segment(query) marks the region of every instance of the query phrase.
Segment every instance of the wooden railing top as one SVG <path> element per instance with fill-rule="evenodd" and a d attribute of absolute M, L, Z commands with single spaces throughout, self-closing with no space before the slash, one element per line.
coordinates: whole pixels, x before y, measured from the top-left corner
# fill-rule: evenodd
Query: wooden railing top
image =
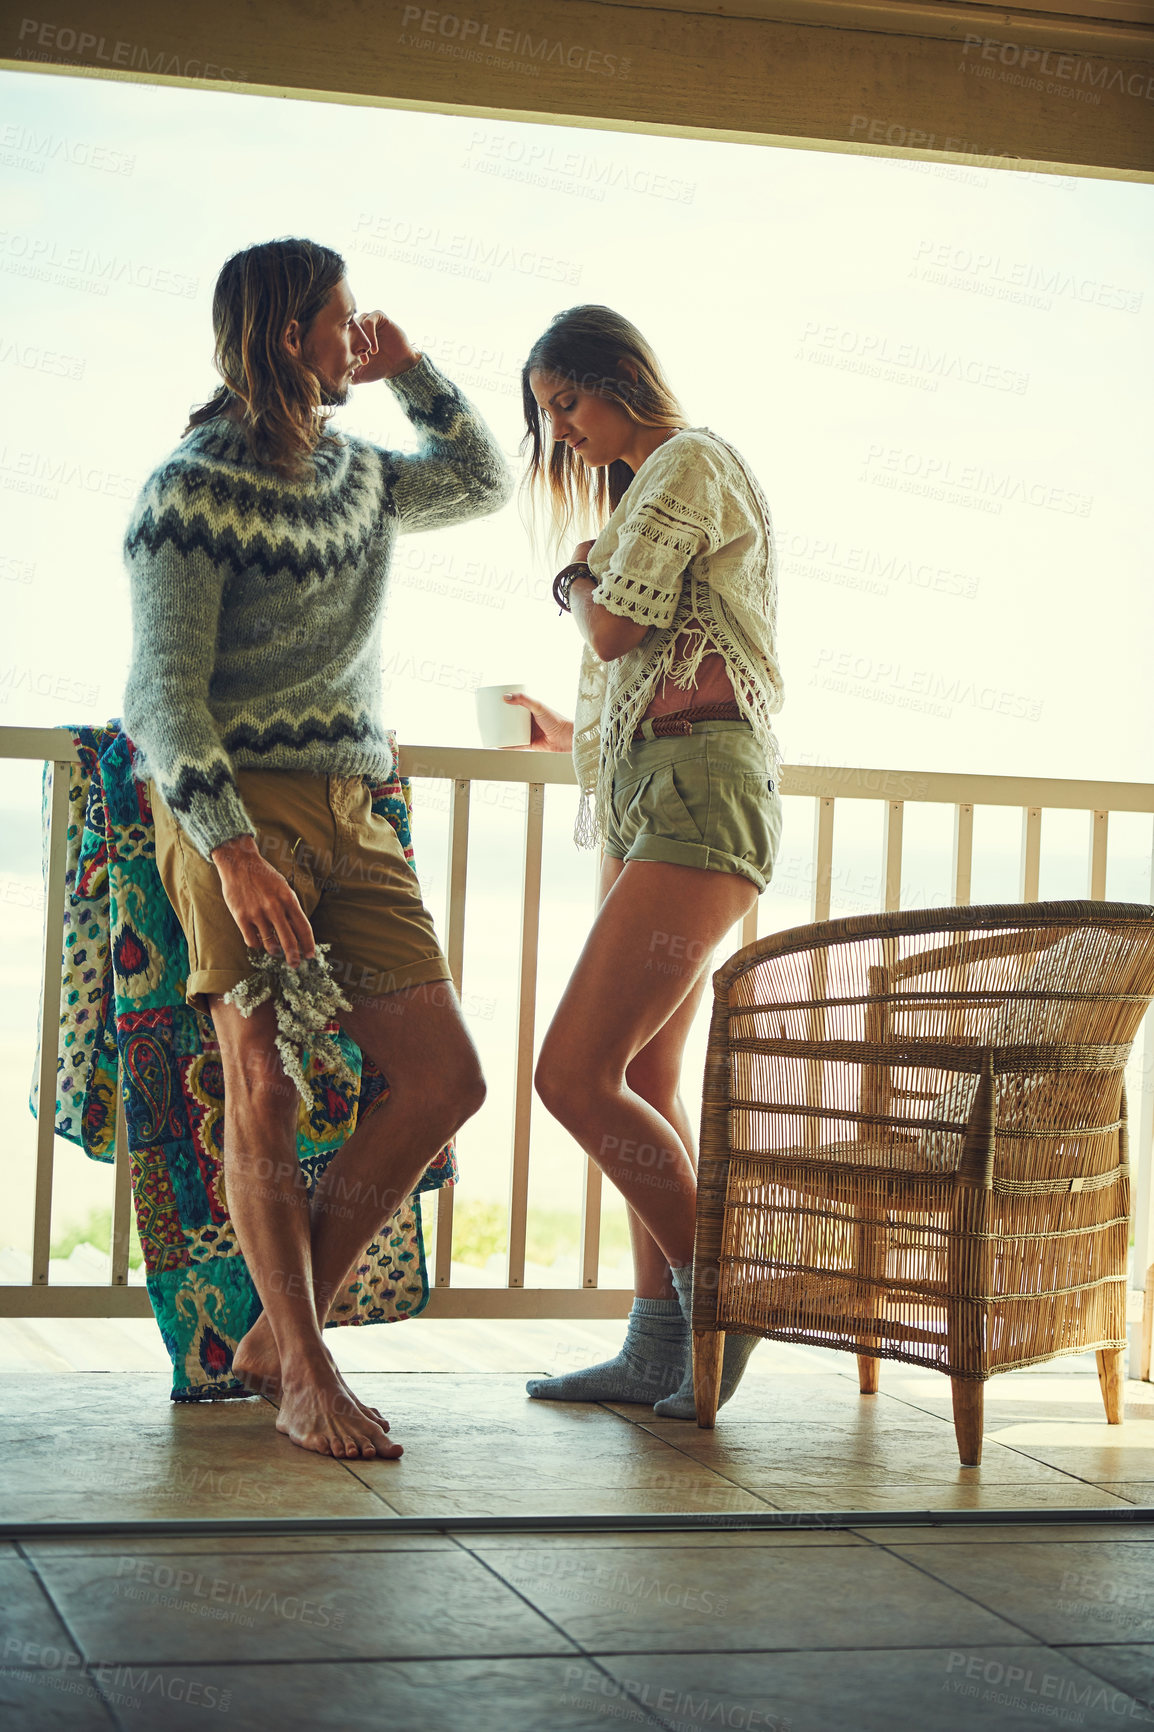
<path fill-rule="evenodd" d="M 1154 814 L 1154 783 L 1054 778 L 811 764 L 786 764 L 782 768 L 781 793 L 792 796 L 1042 808 Z M 400 744 L 399 768 L 406 777 L 575 786 L 574 769 L 569 754 L 463 746 Z M 67 729 L 0 727 L 0 759 L 76 761 L 77 753 Z"/>

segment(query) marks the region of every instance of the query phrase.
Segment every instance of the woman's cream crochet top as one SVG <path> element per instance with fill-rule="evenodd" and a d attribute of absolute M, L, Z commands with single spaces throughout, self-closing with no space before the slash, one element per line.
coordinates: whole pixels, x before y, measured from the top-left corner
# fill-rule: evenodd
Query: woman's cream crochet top
<path fill-rule="evenodd" d="M 776 652 L 776 551 L 769 507 L 761 488 L 740 454 L 710 429 L 680 429 L 643 462 L 590 550 L 587 563 L 598 582 L 592 598 L 611 612 L 650 627 L 638 647 L 609 662 L 602 662 L 587 644 L 583 650 L 574 725 L 573 758 L 582 798 L 574 833 L 578 846 L 597 847 L 605 837 L 614 770 L 664 677 L 679 687 L 692 688 L 702 657 L 714 650 L 724 657 L 737 702 L 765 750 L 768 777 L 777 783 L 780 757 L 770 718 L 782 708 L 783 685 Z M 676 659 L 677 638 L 688 630 L 689 652 Z"/>

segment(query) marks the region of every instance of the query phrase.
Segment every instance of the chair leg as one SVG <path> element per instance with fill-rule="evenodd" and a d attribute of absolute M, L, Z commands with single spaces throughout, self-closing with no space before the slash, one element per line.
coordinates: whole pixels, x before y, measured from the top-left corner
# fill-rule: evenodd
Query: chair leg
<path fill-rule="evenodd" d="M 859 1389 L 862 1394 L 878 1394 L 880 1379 L 880 1360 L 876 1356 L 859 1354 L 857 1360 L 859 1379 Z"/>
<path fill-rule="evenodd" d="M 1123 1349 L 1104 1349 L 1097 1352 L 1096 1356 L 1099 1380 L 1108 1424 L 1123 1424 L 1124 1414 Z"/>
<path fill-rule="evenodd" d="M 961 1465 L 966 1466 L 980 1466 L 982 1451 L 984 1388 L 983 1381 L 953 1377 L 951 1381 L 954 1424 Z"/>
<path fill-rule="evenodd" d="M 705 1429 L 714 1429 L 719 1401 L 725 1336 L 723 1331 L 694 1329 L 692 1334 L 693 1384 L 698 1427 Z"/>
<path fill-rule="evenodd" d="M 859 1289 L 856 1301 L 863 1319 L 876 1320 L 882 1312 L 882 1286 L 886 1269 L 888 1243 L 887 1220 L 884 1212 L 875 1208 L 863 1214 L 855 1229 L 855 1273 L 859 1279 Z M 858 1354 L 859 1386 L 861 1393 L 877 1393 L 880 1362 L 873 1354 Z M 880 1339 L 876 1330 L 869 1335 L 858 1337 L 858 1345 L 877 1345 Z"/>

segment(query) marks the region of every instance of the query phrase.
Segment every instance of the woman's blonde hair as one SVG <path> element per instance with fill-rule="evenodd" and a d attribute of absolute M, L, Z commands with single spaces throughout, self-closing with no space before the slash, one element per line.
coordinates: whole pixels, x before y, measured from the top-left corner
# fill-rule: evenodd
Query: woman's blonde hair
<path fill-rule="evenodd" d="M 289 480 L 307 476 L 310 459 L 324 432 L 322 387 L 315 373 L 282 340 L 290 320 L 298 321 L 303 342 L 312 323 L 346 273 L 345 260 L 332 249 L 305 239 L 287 238 L 254 245 L 229 257 L 218 275 L 213 296 L 214 364 L 224 383 L 210 400 L 192 412 L 184 434 L 220 414 L 234 398 L 241 408 L 240 420 L 253 458 Z"/>
<path fill-rule="evenodd" d="M 537 520 L 542 508 L 549 523 L 549 544 L 555 552 L 575 524 L 596 534 L 621 499 L 634 474 L 623 459 L 592 470 L 566 444 L 553 441 L 529 383 L 533 370 L 569 380 L 583 390 L 605 396 L 639 426 L 685 428 L 689 423 L 651 347 L 631 321 L 606 306 L 588 304 L 558 313 L 531 349 L 522 369 L 523 406 L 527 430 L 521 442 L 522 453 L 528 452 L 529 464 L 523 484 L 529 502 L 529 528 L 535 544 Z M 623 361 L 632 363 L 635 381 L 621 365 Z"/>

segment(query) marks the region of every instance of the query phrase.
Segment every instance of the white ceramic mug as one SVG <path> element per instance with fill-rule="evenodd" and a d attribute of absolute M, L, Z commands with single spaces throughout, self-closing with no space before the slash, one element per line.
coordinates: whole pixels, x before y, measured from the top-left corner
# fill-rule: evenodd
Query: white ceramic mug
<path fill-rule="evenodd" d="M 504 702 L 505 694 L 524 694 L 526 688 L 518 683 L 478 687 L 475 692 L 477 716 L 483 746 L 490 748 L 528 746 L 531 738 L 531 720 L 529 711 L 522 706 L 510 705 Z"/>

